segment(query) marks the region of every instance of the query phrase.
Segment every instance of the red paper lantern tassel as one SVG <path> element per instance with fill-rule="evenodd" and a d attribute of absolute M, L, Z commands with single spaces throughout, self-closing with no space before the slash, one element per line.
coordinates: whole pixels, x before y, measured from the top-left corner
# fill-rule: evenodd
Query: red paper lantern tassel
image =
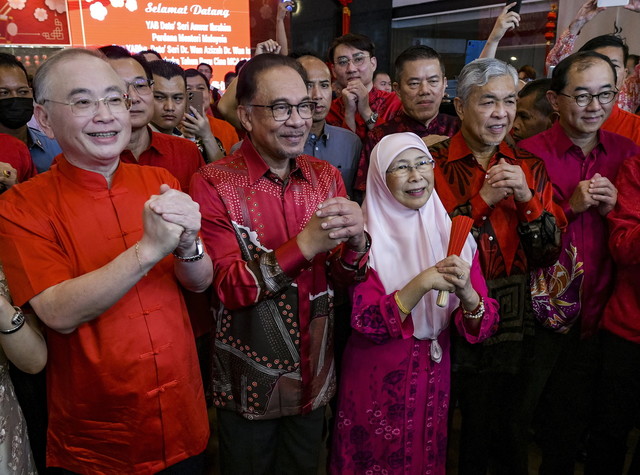
<path fill-rule="evenodd" d="M 351 13 L 350 9 L 346 6 L 343 7 L 342 20 L 342 33 L 343 35 L 349 33 L 350 29 L 350 25 Z"/>

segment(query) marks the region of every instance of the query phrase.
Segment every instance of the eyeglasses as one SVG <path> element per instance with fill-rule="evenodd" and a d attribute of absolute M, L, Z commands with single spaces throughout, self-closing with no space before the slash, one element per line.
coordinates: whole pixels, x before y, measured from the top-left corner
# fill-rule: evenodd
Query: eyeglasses
<path fill-rule="evenodd" d="M 397 177 L 405 177 L 410 175 L 414 169 L 419 173 L 422 174 L 432 169 L 435 165 L 435 161 L 432 159 L 424 159 L 412 165 L 402 164 L 397 166 L 393 168 L 388 169 L 385 173 L 391 174 Z"/>
<path fill-rule="evenodd" d="M 131 82 L 125 82 L 128 92 L 132 87 L 138 95 L 147 95 L 151 94 L 151 87 L 154 83 L 154 80 L 142 79 L 138 79 Z"/>
<path fill-rule="evenodd" d="M 99 103 L 102 102 L 111 113 L 122 113 L 128 111 L 131 106 L 131 100 L 127 94 L 107 96 L 99 99 L 92 99 L 84 98 L 69 102 L 64 102 L 47 99 L 43 99 L 40 103 L 50 102 L 58 104 L 70 106 L 73 116 L 86 117 L 93 116 L 99 111 Z"/>
<path fill-rule="evenodd" d="M 248 104 L 248 106 L 255 107 L 266 108 L 271 110 L 274 120 L 284 122 L 290 118 L 293 108 L 295 108 L 302 119 L 311 119 L 316 106 L 315 102 L 306 101 L 295 105 L 285 103 L 281 103 L 273 105 L 268 105 Z"/>
<path fill-rule="evenodd" d="M 371 56 L 364 54 L 355 54 L 352 58 L 344 57 L 340 57 L 336 60 L 334 64 L 340 68 L 344 68 L 348 67 L 349 63 L 353 63 L 354 67 L 358 67 L 364 64 L 365 60 Z"/>
<path fill-rule="evenodd" d="M 618 92 L 617 90 L 608 90 L 610 91 L 605 91 L 598 94 L 593 94 L 585 93 L 574 96 L 569 95 L 559 92 L 558 94 L 566 97 L 573 98 L 578 106 L 583 107 L 589 106 L 595 97 L 600 104 L 607 104 L 613 101 Z"/>

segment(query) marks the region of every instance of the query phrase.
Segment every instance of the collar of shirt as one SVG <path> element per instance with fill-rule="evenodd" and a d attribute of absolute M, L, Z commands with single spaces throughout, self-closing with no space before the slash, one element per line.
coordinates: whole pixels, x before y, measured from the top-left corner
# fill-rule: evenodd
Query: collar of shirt
<path fill-rule="evenodd" d="M 240 148 L 241 153 L 244 157 L 247 168 L 250 181 L 251 184 L 255 184 L 258 180 L 264 176 L 269 177 L 270 169 L 264 160 L 257 151 L 248 136 L 243 142 Z M 291 168 L 289 175 L 298 174 L 303 178 L 309 182 L 311 182 L 311 176 L 308 167 L 301 167 L 301 160 L 303 155 L 301 155 L 291 160 Z"/>
<path fill-rule="evenodd" d="M 449 162 L 466 158 L 466 157 L 473 156 L 473 153 L 468 146 L 463 136 L 461 131 L 458 131 L 450 140 L 448 158 Z M 516 159 L 514 151 L 504 140 L 499 145 L 497 153 L 494 156 L 491 161 L 492 164 L 495 159 L 499 159 L 499 157 L 504 157 L 508 163 L 514 163 Z"/>
<path fill-rule="evenodd" d="M 320 135 L 316 135 L 312 133 L 309 133 L 309 135 L 307 139 L 307 143 L 312 144 L 310 145 L 315 146 L 318 141 L 322 141 L 323 145 L 327 146 L 326 145 L 327 141 L 329 138 L 329 133 L 326 129 L 326 125 L 323 129 L 322 133 Z"/>
<path fill-rule="evenodd" d="M 70 163 L 62 153 L 56 157 L 56 162 L 59 172 L 73 183 L 93 192 L 113 190 L 118 180 L 122 166 L 121 162 L 114 171 L 111 182 L 111 186 L 109 186 L 105 177 L 100 173 L 80 168 Z"/>
<path fill-rule="evenodd" d="M 583 155 L 582 151 L 569 137 L 558 121 L 548 130 L 550 143 L 556 144 L 556 148 L 564 157 L 570 150 L 574 149 L 580 151 L 579 155 Z M 597 144 L 593 150 L 600 148 L 606 153 L 608 149 L 613 149 L 614 144 L 608 142 L 612 137 L 601 134 L 601 130 L 597 130 Z"/>
<path fill-rule="evenodd" d="M 45 151 L 44 146 L 40 137 L 40 133 L 36 130 L 29 127 L 28 126 L 27 131 L 28 148 L 30 149 L 34 147 L 37 147 L 43 151 Z"/>

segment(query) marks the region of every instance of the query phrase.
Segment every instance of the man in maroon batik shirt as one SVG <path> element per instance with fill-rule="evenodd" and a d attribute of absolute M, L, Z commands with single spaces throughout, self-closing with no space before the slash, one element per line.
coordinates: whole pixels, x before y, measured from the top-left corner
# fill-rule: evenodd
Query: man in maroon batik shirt
<path fill-rule="evenodd" d="M 315 104 L 308 94 L 304 69 L 294 59 L 274 54 L 262 54 L 249 61 L 240 72 L 237 83 L 238 116 L 248 134 L 238 152 L 200 169 L 191 182 L 191 194 L 200 205 L 204 241 L 213 257 L 215 277 L 213 288 L 218 300 L 213 379 L 213 397 L 218 413 L 222 473 L 316 473 L 319 461 L 325 407 L 335 392 L 333 349 L 333 289 L 335 284 L 349 285 L 366 270 L 368 242 L 363 230 L 363 218 L 359 205 L 347 199 L 340 172 L 326 161 L 302 154 L 311 123 Z"/>

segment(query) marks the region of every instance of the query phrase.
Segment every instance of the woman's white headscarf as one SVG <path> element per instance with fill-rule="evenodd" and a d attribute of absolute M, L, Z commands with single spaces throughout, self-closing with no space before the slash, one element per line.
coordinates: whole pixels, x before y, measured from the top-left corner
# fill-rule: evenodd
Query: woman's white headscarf
<path fill-rule="evenodd" d="M 451 221 L 434 188 L 429 201 L 418 210 L 409 209 L 396 200 L 386 184 L 386 171 L 395 158 L 405 150 L 414 148 L 431 157 L 426 145 L 418 136 L 412 133 L 399 133 L 386 136 L 376 145 L 371 154 L 366 188 L 367 192 L 363 206 L 365 228 L 372 238 L 370 265 L 376 270 L 387 293 L 401 289 L 418 274 L 446 257 L 451 228 Z M 438 335 L 448 325 L 451 314 L 459 304 L 459 299 L 451 293 L 447 307 L 441 308 L 436 305 L 437 291 L 430 291 L 420 300 L 411 313 L 416 339 L 433 339 L 431 353 L 433 360 L 439 362 L 442 353 L 437 342 Z M 462 259 L 471 264 L 477 245 L 470 234 L 461 253 Z"/>

